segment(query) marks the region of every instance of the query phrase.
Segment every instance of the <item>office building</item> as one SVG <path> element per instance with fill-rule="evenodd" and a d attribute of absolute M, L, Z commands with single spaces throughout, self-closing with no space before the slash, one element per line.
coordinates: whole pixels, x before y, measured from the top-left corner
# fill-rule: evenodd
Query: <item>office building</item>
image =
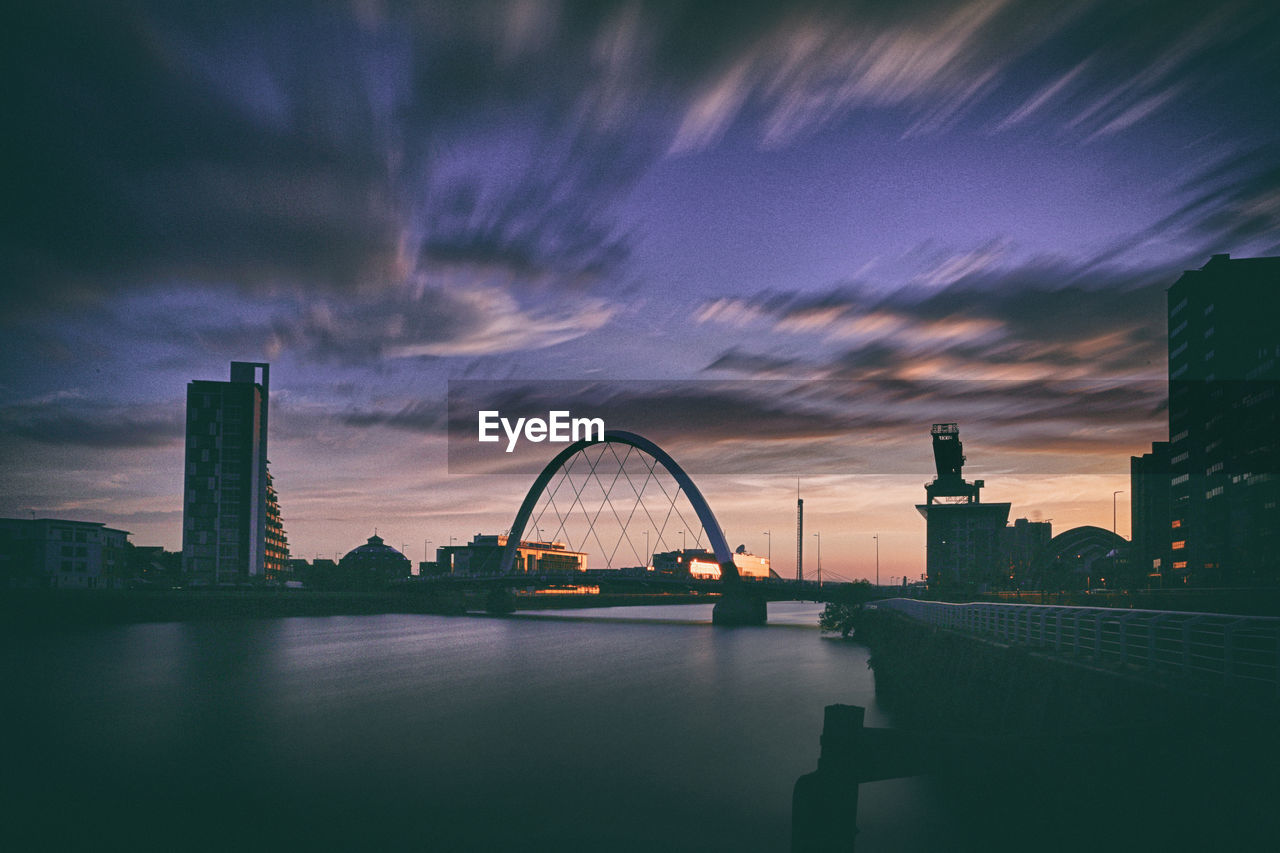
<path fill-rule="evenodd" d="M 100 589 L 121 586 L 127 574 L 127 532 L 106 527 L 103 523 L 42 518 L 18 519 L 0 519 L 0 577 L 4 586 L 18 588 Z"/>
<path fill-rule="evenodd" d="M 195 583 L 234 584 L 265 576 L 269 567 L 283 567 L 284 538 L 278 515 L 278 502 L 273 502 L 267 464 L 269 365 L 262 363 L 232 362 L 229 381 L 194 380 L 187 385 L 187 396 L 182 569 Z"/>
<path fill-rule="evenodd" d="M 1170 455 L 1168 442 L 1153 442 L 1151 451 L 1140 456 L 1131 457 L 1130 473 L 1131 533 L 1131 558 L 1138 581 L 1143 586 L 1160 587 L 1171 568 L 1172 560 L 1170 554 L 1171 512 Z"/>
<path fill-rule="evenodd" d="M 1197 585 L 1243 585 L 1280 580 L 1280 563 L 1275 559 L 1280 543 L 1277 466 L 1280 453 L 1277 385 L 1280 375 L 1280 258 L 1231 259 L 1228 255 L 1214 255 L 1204 267 L 1184 273 L 1167 291 L 1169 366 L 1169 458 L 1171 505 L 1168 535 L 1172 573 Z"/>

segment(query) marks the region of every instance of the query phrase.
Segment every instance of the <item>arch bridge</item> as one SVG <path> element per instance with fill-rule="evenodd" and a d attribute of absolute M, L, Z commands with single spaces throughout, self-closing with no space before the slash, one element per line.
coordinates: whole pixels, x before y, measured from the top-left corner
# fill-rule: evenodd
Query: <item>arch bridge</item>
<path fill-rule="evenodd" d="M 556 476 L 566 469 L 571 460 L 588 448 L 599 444 L 618 445 L 640 452 L 655 461 L 648 469 L 650 476 L 658 464 L 674 479 L 680 490 L 687 498 L 708 538 L 708 544 L 720 568 L 720 601 L 716 604 L 713 620 L 718 624 L 763 623 L 767 617 L 764 597 L 747 590 L 742 582 L 724 533 L 707 501 L 691 478 L 671 456 L 654 442 L 635 433 L 618 430 L 606 430 L 601 439 L 584 439 L 568 445 L 545 466 L 527 492 L 508 534 L 500 565 L 500 576 L 514 575 L 515 561 L 534 510 Z M 591 475 L 596 476 L 595 465 L 591 465 Z M 635 492 L 638 505 L 640 501 L 640 492 Z M 623 468 L 623 460 L 619 459 L 619 468 Z M 604 498 L 608 503 L 608 489 Z"/>

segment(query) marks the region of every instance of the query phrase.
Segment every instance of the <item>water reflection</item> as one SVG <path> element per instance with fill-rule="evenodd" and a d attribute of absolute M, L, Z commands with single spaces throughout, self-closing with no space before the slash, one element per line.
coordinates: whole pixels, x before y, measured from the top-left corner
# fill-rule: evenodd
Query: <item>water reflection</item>
<path fill-rule="evenodd" d="M 181 839 L 184 845 L 388 846 L 421 849 L 700 849 L 783 850 L 788 846 L 791 784 L 814 765 L 824 705 L 839 702 L 865 705 L 868 725 L 889 725 L 875 704 L 865 649 L 782 624 L 729 630 L 711 628 L 709 606 L 602 612 L 580 611 L 503 619 L 394 615 L 128 626 L 49 638 L 38 648 L 6 649 L 4 662 L 19 690 L 7 700 L 22 740 L 5 770 L 5 784 L 23 807 L 16 828 L 44 846 L 105 840 L 143 845 Z M 920 818 L 931 807 L 927 782 L 912 780 L 866 787 L 860 811 L 859 851 L 936 849 L 940 827 Z M 817 620 L 803 605 L 771 607 L 771 619 Z M 72 803 L 95 820 L 77 825 L 57 818 Z"/>

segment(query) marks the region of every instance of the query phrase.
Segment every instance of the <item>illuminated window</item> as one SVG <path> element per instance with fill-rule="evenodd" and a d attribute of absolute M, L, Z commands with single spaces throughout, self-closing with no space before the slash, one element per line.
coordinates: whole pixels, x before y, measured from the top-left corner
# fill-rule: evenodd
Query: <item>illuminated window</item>
<path fill-rule="evenodd" d="M 1171 546 L 1173 550 L 1179 550 L 1184 549 L 1186 544 L 1184 540 L 1178 540 L 1173 542 Z"/>
<path fill-rule="evenodd" d="M 1173 520 L 1171 525 L 1173 529 L 1179 529 L 1182 525 L 1182 520 L 1178 519 Z"/>
<path fill-rule="evenodd" d="M 1188 566 L 1186 561 L 1177 561 L 1173 563 L 1173 569 L 1184 569 Z"/>

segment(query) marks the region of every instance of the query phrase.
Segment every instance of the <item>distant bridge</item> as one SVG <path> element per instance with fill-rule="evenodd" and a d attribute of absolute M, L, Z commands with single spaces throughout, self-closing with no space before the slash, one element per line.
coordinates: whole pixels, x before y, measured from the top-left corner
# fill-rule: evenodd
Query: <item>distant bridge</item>
<path fill-rule="evenodd" d="M 856 603 L 892 594 L 896 589 L 843 582 L 798 581 L 781 578 L 740 578 L 735 581 L 659 575 L 635 576 L 609 570 L 594 570 L 588 572 L 502 573 L 467 575 L 445 575 L 420 579 L 417 583 L 425 587 L 484 590 L 497 588 L 539 590 L 570 590 L 583 587 L 599 587 L 604 590 L 636 594 L 651 593 L 655 595 L 684 592 L 693 592 L 712 595 L 723 595 L 731 584 L 741 584 L 743 589 L 768 601 L 798 601 Z"/>
<path fill-rule="evenodd" d="M 604 432 L 603 440 L 585 439 L 569 445 L 548 463 L 531 486 L 517 514 L 509 534 L 500 569 L 502 574 L 511 574 L 515 556 L 532 512 L 554 476 L 562 470 L 570 459 L 589 447 L 599 444 L 617 444 L 636 449 L 651 457 L 673 477 L 688 499 L 708 536 L 714 554 L 721 567 L 722 577 L 728 581 L 738 579 L 738 570 L 718 522 L 698 487 L 674 459 L 653 442 L 636 434 L 615 429 Z"/>
<path fill-rule="evenodd" d="M 657 444 L 635 433 L 607 429 L 601 439 L 585 439 L 568 445 L 546 465 L 528 490 L 508 534 L 497 573 L 489 576 L 451 576 L 430 582 L 462 588 L 486 588 L 497 591 L 518 588 L 549 589 L 588 585 L 633 593 L 694 592 L 718 596 L 713 621 L 717 624 L 758 624 L 767 621 L 766 602 L 782 600 L 843 601 L 866 598 L 866 586 L 741 577 L 726 538 L 708 502 L 686 471 Z M 659 546 L 673 511 L 678 513 L 677 500 L 682 492 L 693 509 L 720 568 L 720 579 L 706 580 L 647 572 L 639 576 L 618 571 L 532 574 L 516 570 L 517 557 L 527 528 L 538 529 L 538 521 L 531 521 L 541 498 L 547 496 L 559 523 L 558 531 L 565 529 L 565 518 L 554 501 L 578 455 L 595 445 L 614 445 L 627 448 L 623 455 L 612 453 L 618 471 L 611 477 L 599 470 L 607 462 L 603 452 L 587 462 L 587 476 L 603 489 L 603 498 L 593 516 L 585 503 L 581 489 L 570 483 L 569 512 L 580 506 L 587 518 L 589 534 L 605 549 L 594 528 L 607 506 L 626 536 L 626 524 L 637 519 L 637 510 L 658 466 L 671 475 L 678 487 L 675 496 L 661 492 L 671 503 L 660 524 L 645 508 L 643 515 L 656 529 Z M 612 502 L 612 487 L 623 479 L 631 489 L 624 500 L 636 499 L 625 520 Z M 636 451 L 653 462 L 644 464 L 645 481 L 637 490 L 626 469 L 627 462 Z M 491 610 L 510 609 L 512 602 L 495 591 Z M 549 493 L 548 489 L 560 474 L 559 484 Z M 646 564 L 652 555 L 644 554 Z"/>
<path fill-rule="evenodd" d="M 585 439 L 571 444 L 553 458 L 534 481 L 517 514 L 509 534 L 501 564 L 501 574 L 511 575 L 515 556 L 532 512 L 552 479 L 574 457 L 595 444 L 616 444 L 640 451 L 653 459 L 670 474 L 687 497 L 708 537 L 715 559 L 720 564 L 721 579 L 717 582 L 721 597 L 714 610 L 713 621 L 718 624 L 739 624 L 762 623 L 767 619 L 766 599 L 757 594 L 751 594 L 740 588 L 738 570 L 722 530 L 711 509 L 694 482 L 673 458 L 652 441 L 633 433 L 616 430 L 607 430 L 600 441 Z M 616 475 L 604 493 L 607 504 Z M 591 468 L 591 475 L 595 477 L 600 458 Z M 600 513 L 599 509 L 590 524 L 591 531 Z M 618 459 L 620 473 L 625 467 L 624 460 Z M 649 474 L 653 474 L 654 466 L 649 466 Z M 642 493 L 636 493 L 638 505 Z"/>

